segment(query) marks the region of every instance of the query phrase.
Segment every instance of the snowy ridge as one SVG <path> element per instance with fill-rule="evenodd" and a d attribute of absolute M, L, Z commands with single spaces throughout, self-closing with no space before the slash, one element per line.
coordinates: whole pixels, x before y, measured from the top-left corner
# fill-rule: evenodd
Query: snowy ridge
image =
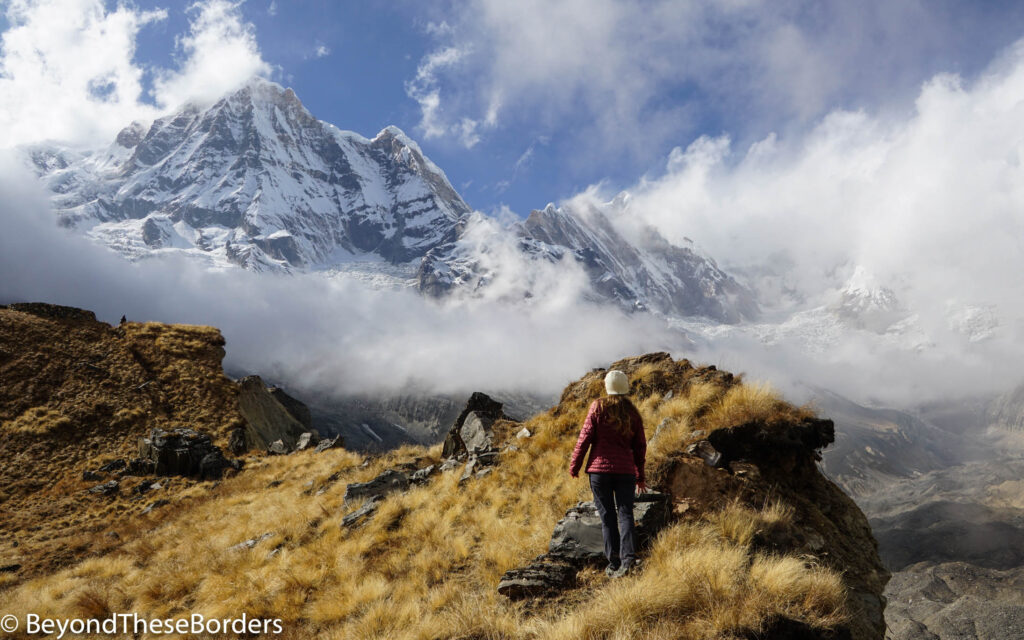
<path fill-rule="evenodd" d="M 219 269 L 240 267 L 256 271 L 316 271 L 328 277 L 355 278 L 375 288 L 416 288 L 426 295 L 477 294 L 499 279 L 526 298 L 546 293 L 535 286 L 549 282 L 552 264 L 568 258 L 582 268 L 582 297 L 612 302 L 628 310 L 735 323 L 758 315 L 753 294 L 692 246 L 673 246 L 651 229 L 632 230 L 627 239 L 612 218 L 622 220 L 623 197 L 603 205 L 551 205 L 512 227 L 472 237 L 474 221 L 494 222 L 470 209 L 437 166 L 398 127 L 388 126 L 371 139 L 314 118 L 291 90 L 262 79 L 254 79 L 206 109 L 190 104 L 149 124 L 131 123 L 105 150 L 79 151 L 50 144 L 25 149 L 25 159 L 50 191 L 58 220 L 133 261 L 163 255 L 183 255 Z"/>
<path fill-rule="evenodd" d="M 616 201 L 602 205 L 565 205 L 562 209 L 550 204 L 542 210 L 536 210 L 523 222 L 512 226 L 520 251 L 534 261 L 555 263 L 568 257 L 580 265 L 587 275 L 594 299 L 611 301 L 630 311 L 646 311 L 677 317 L 700 316 L 719 322 L 734 323 L 757 317 L 758 308 L 752 292 L 718 267 L 713 260 L 692 248 L 672 245 L 653 229 L 643 227 L 637 240 L 631 242 L 618 230 L 609 217 L 615 214 Z M 492 274 L 481 268 L 479 256 L 461 239 L 457 242 L 436 248 L 424 257 L 419 276 L 421 290 L 439 296 L 456 288 L 475 290 L 486 286 Z"/>

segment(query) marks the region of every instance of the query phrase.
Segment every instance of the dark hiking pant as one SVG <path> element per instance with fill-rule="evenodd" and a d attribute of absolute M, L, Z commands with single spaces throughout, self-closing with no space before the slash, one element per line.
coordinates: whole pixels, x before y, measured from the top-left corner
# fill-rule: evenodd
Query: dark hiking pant
<path fill-rule="evenodd" d="M 635 528 L 633 516 L 634 494 L 636 483 L 635 475 L 629 474 L 591 473 L 589 477 L 596 507 L 601 520 L 604 541 L 605 555 L 610 565 L 615 569 L 621 565 L 632 566 L 635 560 L 636 542 Z"/>

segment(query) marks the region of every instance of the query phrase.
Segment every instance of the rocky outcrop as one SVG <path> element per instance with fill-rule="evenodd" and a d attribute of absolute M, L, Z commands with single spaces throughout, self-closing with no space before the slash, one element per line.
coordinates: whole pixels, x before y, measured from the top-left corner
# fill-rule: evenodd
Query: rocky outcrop
<path fill-rule="evenodd" d="M 279 387 L 270 386 L 267 390 L 272 397 L 285 408 L 285 410 L 305 428 L 307 432 L 314 431 L 313 427 L 311 411 L 307 405 L 287 393 Z"/>
<path fill-rule="evenodd" d="M 818 449 L 830 443 L 835 431 L 830 420 L 807 419 L 802 422 L 773 426 L 757 423 L 750 423 L 711 432 L 706 440 L 723 456 L 716 469 L 697 453 L 678 459 L 667 473 L 667 488 L 674 498 L 683 502 L 687 509 L 702 511 L 738 498 L 749 504 L 765 504 L 781 495 L 794 510 L 793 524 L 786 532 L 761 541 L 766 549 L 773 552 L 817 557 L 844 572 L 844 579 L 849 590 L 852 619 L 849 629 L 855 638 L 881 638 L 885 630 L 883 589 L 890 575 L 879 558 L 878 546 L 866 517 L 849 497 L 817 470 Z"/>
<path fill-rule="evenodd" d="M 139 439 L 139 458 L 151 464 L 153 473 L 160 475 L 198 476 L 202 479 L 219 479 L 227 468 L 238 470 L 242 464 L 237 460 L 229 461 L 223 455 L 219 447 L 214 446 L 210 437 L 190 429 L 181 428 L 168 431 L 154 429 L 149 436 Z"/>
<path fill-rule="evenodd" d="M 314 449 L 315 453 L 320 453 L 329 449 L 336 448 L 344 448 L 344 439 L 339 435 L 331 438 L 325 438 L 317 443 Z"/>
<path fill-rule="evenodd" d="M 320 439 L 311 428 L 312 421 L 309 409 L 304 404 L 277 388 L 268 388 L 259 376 L 253 375 L 238 379 L 239 393 L 238 401 L 240 411 L 246 422 L 245 439 L 247 448 L 252 449 L 273 450 L 274 453 L 287 453 L 295 450 L 300 439 L 305 433 L 310 433 L 313 440 Z M 279 441 L 279 445 L 271 447 Z"/>
<path fill-rule="evenodd" d="M 484 393 L 474 391 L 464 408 L 449 431 L 442 448 L 442 458 L 456 458 L 482 452 L 491 448 L 492 442 L 491 428 L 497 420 L 505 418 L 503 411 L 503 405 Z"/>

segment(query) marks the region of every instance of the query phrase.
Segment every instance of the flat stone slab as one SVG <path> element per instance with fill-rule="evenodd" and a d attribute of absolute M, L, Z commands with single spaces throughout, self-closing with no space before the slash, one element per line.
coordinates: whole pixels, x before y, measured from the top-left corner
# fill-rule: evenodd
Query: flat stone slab
<path fill-rule="evenodd" d="M 601 563 L 605 561 L 602 528 L 596 506 L 592 501 L 579 503 L 568 511 L 565 517 L 556 524 L 548 549 L 549 555 L 560 556 L 586 563 Z M 635 497 L 634 508 L 634 519 L 636 526 L 638 546 L 642 547 L 649 543 L 666 524 L 669 516 L 669 497 L 665 494 L 654 492 L 648 492 Z"/>
<path fill-rule="evenodd" d="M 392 469 L 385 472 L 368 482 L 364 483 L 356 483 L 347 485 L 344 498 L 346 502 L 373 497 L 381 497 L 397 491 L 404 491 L 408 489 L 410 484 L 409 476 L 403 472 Z"/>

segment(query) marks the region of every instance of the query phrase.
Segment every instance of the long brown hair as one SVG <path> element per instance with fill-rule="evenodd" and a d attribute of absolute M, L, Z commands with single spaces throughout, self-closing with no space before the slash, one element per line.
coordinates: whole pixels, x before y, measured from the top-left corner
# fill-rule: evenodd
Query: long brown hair
<path fill-rule="evenodd" d="M 616 394 L 603 397 L 599 400 L 603 418 L 609 422 L 619 434 L 628 439 L 633 436 L 633 416 L 639 413 L 627 395 Z"/>

